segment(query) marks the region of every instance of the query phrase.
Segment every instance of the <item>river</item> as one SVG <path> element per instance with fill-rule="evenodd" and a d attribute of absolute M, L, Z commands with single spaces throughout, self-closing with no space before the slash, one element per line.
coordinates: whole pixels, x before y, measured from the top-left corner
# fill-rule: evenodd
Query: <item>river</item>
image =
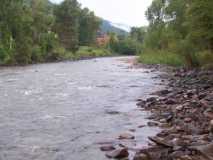
<path fill-rule="evenodd" d="M 147 123 L 146 118 L 150 113 L 141 111 L 136 105 L 136 98 L 147 98 L 151 92 L 161 89 L 160 79 L 152 78 L 159 74 L 155 72 L 151 72 L 147 69 L 135 69 L 130 67 L 130 64 L 121 61 L 124 57 L 100 58 L 88 60 L 33 65 L 22 67 L 14 67 L 2 68 L 0 71 L 0 160 L 106 160 L 104 153 L 99 150 L 98 142 L 110 141 L 114 139 L 122 133 L 132 129 L 136 129 L 135 135 L 138 144 L 147 144 L 147 136 L 153 135 L 157 133 L 159 129 L 150 127 L 138 128 L 138 126 Z M 125 57 L 126 60 L 133 57 Z"/>

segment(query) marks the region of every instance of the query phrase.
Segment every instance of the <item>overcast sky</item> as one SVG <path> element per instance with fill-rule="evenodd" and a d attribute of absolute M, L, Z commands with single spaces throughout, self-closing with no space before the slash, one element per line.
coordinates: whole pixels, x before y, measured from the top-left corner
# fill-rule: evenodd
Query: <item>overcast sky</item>
<path fill-rule="evenodd" d="M 96 15 L 110 21 L 117 23 L 123 23 L 132 26 L 143 26 L 148 24 L 148 23 L 145 16 L 145 12 L 148 6 L 151 4 L 152 0 L 78 0 L 82 5 L 84 7 L 88 7 L 89 9 L 94 11 Z M 62 1 L 63 0 L 52 0 L 50 1 L 58 3 Z"/>

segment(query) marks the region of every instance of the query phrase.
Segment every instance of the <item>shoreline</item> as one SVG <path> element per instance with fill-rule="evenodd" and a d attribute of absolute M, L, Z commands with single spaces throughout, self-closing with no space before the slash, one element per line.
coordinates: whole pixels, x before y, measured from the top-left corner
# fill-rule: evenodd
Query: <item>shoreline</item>
<path fill-rule="evenodd" d="M 211 160 L 213 157 L 213 71 L 192 70 L 178 69 L 173 69 L 173 71 L 169 72 L 168 82 L 167 89 L 154 93 L 157 97 L 152 97 L 146 100 L 142 100 L 137 104 L 139 107 L 152 112 L 152 115 L 148 118 L 157 123 L 155 124 L 163 129 L 162 131 L 154 137 L 148 137 L 152 144 L 149 148 L 142 150 L 135 155 L 135 160 L 140 160 L 140 157 L 145 157 L 149 160 L 156 160 L 160 159 L 165 160 L 175 159 L 186 160 Z"/>
<path fill-rule="evenodd" d="M 147 118 L 151 121 L 147 123 L 147 126 L 153 127 L 159 127 L 163 130 L 154 137 L 149 137 L 149 146 L 138 148 L 132 160 L 213 160 L 213 71 L 195 70 L 188 70 L 181 68 L 176 68 L 159 65 L 148 65 L 135 63 L 135 60 L 126 62 L 131 64 L 132 68 L 142 68 L 140 67 L 151 69 L 154 71 L 161 71 L 167 74 L 165 75 L 159 75 L 163 83 L 165 82 L 166 89 L 151 94 L 151 98 L 145 99 L 138 99 L 137 106 L 143 110 L 153 113 Z M 130 148 L 121 146 L 118 150 L 113 146 L 103 146 L 99 149 L 106 152 L 106 157 L 117 159 L 122 158 L 126 158 L 129 156 Z M 130 139 L 135 137 L 127 134 L 122 137 L 124 139 Z"/>
<path fill-rule="evenodd" d="M 104 56 L 90 57 L 86 57 L 77 59 L 73 59 L 63 60 L 50 61 L 35 63 L 26 64 L 22 65 L 18 64 L 8 65 L 0 65 L 0 69 L 8 68 L 11 67 L 11 68 L 14 67 L 23 67 L 36 65 L 45 64 L 50 64 L 64 62 L 74 62 L 86 60 L 90 60 L 98 58 L 104 58 L 119 57 L 129 57 L 125 55 L 112 55 L 110 56 Z"/>

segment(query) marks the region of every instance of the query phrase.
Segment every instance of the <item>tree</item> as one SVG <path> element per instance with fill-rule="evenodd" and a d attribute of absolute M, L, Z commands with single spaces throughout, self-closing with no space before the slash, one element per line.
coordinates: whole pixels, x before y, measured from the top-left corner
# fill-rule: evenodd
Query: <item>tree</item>
<path fill-rule="evenodd" d="M 189 35 L 190 38 L 196 46 L 199 46 L 204 49 L 211 50 L 213 54 L 213 1 L 211 0 L 201 0 L 203 1 L 197 0 L 195 0 L 190 3 L 187 14 L 188 18 L 188 24 L 190 32 Z"/>
<path fill-rule="evenodd" d="M 56 21 L 56 26 L 55 31 L 58 33 L 61 44 L 67 49 L 72 51 L 76 51 L 78 49 L 79 39 L 79 22 L 80 8 L 80 4 L 75 0 L 64 0 L 60 5 L 56 7 L 55 11 Z"/>
<path fill-rule="evenodd" d="M 0 21 L 1 39 L 1 43 L 3 47 L 2 49 L 5 52 L 2 61 L 5 63 L 21 63 L 25 64 L 31 62 L 31 48 L 32 42 L 30 38 L 31 34 L 32 19 L 29 8 L 25 5 L 23 0 L 15 0 L 17 1 L 9 0 L 1 0 L 0 11 Z"/>
<path fill-rule="evenodd" d="M 143 43 L 145 36 L 147 28 L 145 27 L 132 27 L 131 30 L 130 35 L 132 36 L 130 37 L 136 40 L 141 43 Z"/>
<path fill-rule="evenodd" d="M 89 9 L 88 8 L 84 8 L 81 12 L 80 14 L 79 21 L 79 44 L 84 46 L 87 45 L 91 45 L 95 43 L 95 40 L 97 32 L 99 29 L 100 23 L 100 19 L 95 16 L 94 13 L 94 12 L 89 11 Z"/>

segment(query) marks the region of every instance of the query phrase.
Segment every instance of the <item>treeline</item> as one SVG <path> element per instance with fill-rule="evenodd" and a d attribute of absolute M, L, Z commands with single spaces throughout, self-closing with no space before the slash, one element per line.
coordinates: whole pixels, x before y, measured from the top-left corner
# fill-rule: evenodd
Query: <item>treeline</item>
<path fill-rule="evenodd" d="M 144 35 L 141 35 L 139 30 L 141 29 L 139 28 L 134 28 L 136 27 L 132 28 L 131 32 L 125 35 L 118 35 L 115 33 L 110 33 L 109 36 L 110 37 L 109 40 L 108 47 L 111 51 L 112 52 L 123 55 L 135 55 L 141 53 L 142 49 L 142 44 Z M 136 33 L 137 31 L 137 35 Z"/>
<path fill-rule="evenodd" d="M 47 0 L 0 0 L 0 64 L 26 64 L 40 62 L 59 60 L 73 56 L 80 46 L 92 46 L 95 42 L 96 34 L 101 22 L 100 19 L 95 16 L 93 12 L 86 8 L 82 9 L 80 4 L 75 0 L 65 0 L 60 4 L 56 5 Z"/>
<path fill-rule="evenodd" d="M 152 4 L 148 9 L 146 13 L 147 18 L 149 21 L 149 27 L 143 31 L 147 32 L 146 33 L 143 40 L 143 48 L 142 61 L 149 59 L 148 62 L 156 61 L 180 64 L 181 63 L 192 67 L 197 66 L 209 65 L 213 63 L 213 0 L 153 0 Z M 150 56 L 146 55 L 150 54 Z"/>

